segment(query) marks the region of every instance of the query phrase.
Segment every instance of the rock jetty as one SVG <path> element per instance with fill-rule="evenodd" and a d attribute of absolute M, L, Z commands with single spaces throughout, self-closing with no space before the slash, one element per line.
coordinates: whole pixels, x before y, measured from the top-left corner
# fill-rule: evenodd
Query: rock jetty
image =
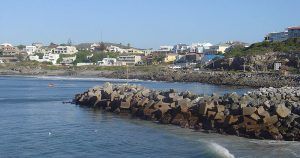
<path fill-rule="evenodd" d="M 266 139 L 283 140 L 300 141 L 300 87 L 263 88 L 241 95 L 235 93 L 227 94 L 220 96 L 217 93 L 210 96 L 200 95 L 195 95 L 188 91 L 179 93 L 172 89 L 165 91 L 160 91 L 148 89 L 144 87 L 136 85 L 113 85 L 107 82 L 102 86 L 96 86 L 81 94 L 75 94 L 74 103 L 78 105 L 91 108 L 100 109 L 118 114 L 127 114 L 133 117 L 158 122 L 162 124 L 171 124 L 180 126 L 184 128 L 190 128 L 201 131 L 235 135 L 249 138 Z"/>

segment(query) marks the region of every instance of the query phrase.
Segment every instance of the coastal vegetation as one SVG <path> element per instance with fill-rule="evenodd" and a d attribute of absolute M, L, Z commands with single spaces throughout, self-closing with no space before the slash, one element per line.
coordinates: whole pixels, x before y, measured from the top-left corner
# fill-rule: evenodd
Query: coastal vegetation
<path fill-rule="evenodd" d="M 81 51 L 77 52 L 76 56 L 76 60 L 74 62 L 75 66 L 78 63 L 97 63 L 97 62 L 102 60 L 102 59 L 107 57 L 114 58 L 118 57 L 118 53 L 112 52 L 108 52 L 100 51 L 96 52 L 84 51 Z"/>
<path fill-rule="evenodd" d="M 244 47 L 240 45 L 235 46 L 226 53 L 225 52 L 225 57 L 239 57 L 246 56 L 259 55 L 263 55 L 270 52 L 282 52 L 289 53 L 300 52 L 300 38 L 292 38 L 282 42 L 272 42 L 266 41 L 255 43 L 248 47 Z"/>

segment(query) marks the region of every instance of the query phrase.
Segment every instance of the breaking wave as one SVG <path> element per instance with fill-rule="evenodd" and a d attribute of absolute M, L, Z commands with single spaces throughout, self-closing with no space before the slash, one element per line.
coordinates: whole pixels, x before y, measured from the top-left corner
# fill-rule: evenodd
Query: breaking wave
<path fill-rule="evenodd" d="M 216 154 L 217 157 L 226 158 L 235 158 L 235 156 L 229 152 L 229 150 L 222 146 L 216 143 L 212 142 L 211 144 L 210 142 L 208 146 L 211 151 L 213 151 L 213 154 Z"/>

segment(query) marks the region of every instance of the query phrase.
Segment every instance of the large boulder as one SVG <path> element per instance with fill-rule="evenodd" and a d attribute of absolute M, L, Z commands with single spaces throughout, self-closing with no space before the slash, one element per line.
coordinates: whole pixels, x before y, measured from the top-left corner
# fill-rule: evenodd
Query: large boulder
<path fill-rule="evenodd" d="M 291 110 L 287 108 L 284 104 L 279 104 L 278 106 L 277 104 L 276 111 L 277 115 L 282 118 L 284 118 L 288 116 L 290 113 L 291 115 Z"/>
<path fill-rule="evenodd" d="M 242 110 L 244 116 L 249 115 L 250 116 L 251 115 L 257 110 L 256 107 L 243 107 Z"/>

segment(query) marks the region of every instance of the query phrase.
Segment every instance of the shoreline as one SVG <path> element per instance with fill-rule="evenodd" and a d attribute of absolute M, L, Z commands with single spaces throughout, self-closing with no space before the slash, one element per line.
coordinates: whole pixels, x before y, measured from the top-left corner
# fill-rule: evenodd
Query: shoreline
<path fill-rule="evenodd" d="M 128 75 L 126 70 L 94 70 L 88 67 L 72 68 L 65 69 L 49 70 L 41 68 L 0 68 L 0 76 L 58 76 L 67 77 L 90 78 L 88 77 L 97 78 L 120 79 L 133 79 L 145 81 L 158 81 L 175 82 L 200 83 L 216 85 L 232 86 L 245 87 L 255 88 L 264 87 L 275 87 L 277 88 L 287 86 L 296 86 L 300 84 L 300 75 L 294 75 L 282 76 L 278 74 L 272 73 L 231 72 L 227 71 L 212 71 L 208 70 L 202 71 L 180 70 L 172 70 L 164 67 L 156 68 L 149 68 L 146 70 L 143 69 L 145 68 L 135 67 L 130 68 Z"/>

